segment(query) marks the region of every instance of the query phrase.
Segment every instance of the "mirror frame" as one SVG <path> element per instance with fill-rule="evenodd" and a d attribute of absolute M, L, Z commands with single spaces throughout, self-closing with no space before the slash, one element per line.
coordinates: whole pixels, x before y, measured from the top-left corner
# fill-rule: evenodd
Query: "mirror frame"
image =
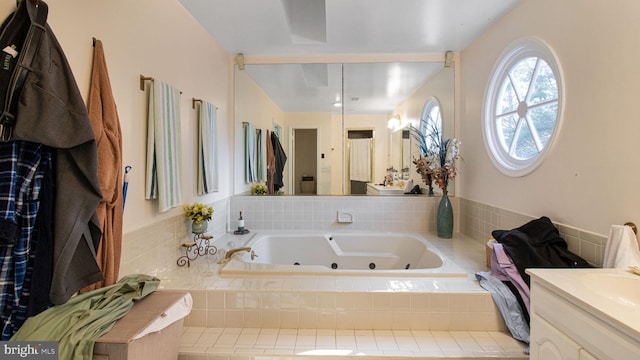
<path fill-rule="evenodd" d="M 242 55 L 243 65 L 284 64 L 290 64 L 294 63 L 305 64 L 319 63 L 334 64 L 397 62 L 441 62 L 445 64 L 445 53 L 399 53 L 397 54 L 328 54 L 324 55 L 308 54 L 286 55 Z M 230 109 L 233 109 L 230 117 L 233 121 L 233 130 L 234 146 L 232 153 L 234 166 L 232 180 L 232 195 L 243 195 L 250 194 L 251 184 L 244 183 L 242 172 L 243 166 L 237 166 L 240 156 L 236 156 L 240 147 L 237 142 L 242 140 L 242 121 L 237 120 L 235 110 L 236 103 L 235 92 L 235 69 L 239 66 L 237 62 L 238 56 L 231 56 L 230 64 L 232 80 L 231 84 Z M 458 117 L 460 104 L 459 53 L 455 52 L 452 59 L 449 63 L 453 70 L 453 96 L 452 115 L 453 123 L 451 136 L 459 138 L 459 121 Z M 315 196 L 352 196 L 344 193 L 344 187 L 341 194 L 321 194 Z M 344 132 L 344 111 L 342 115 L 343 120 L 342 129 Z M 344 148 L 342 154 L 344 166 Z M 458 183 L 458 177 L 453 182 Z M 340 169 L 343 174 L 345 169 Z M 294 194 L 287 194 L 294 197 Z"/>

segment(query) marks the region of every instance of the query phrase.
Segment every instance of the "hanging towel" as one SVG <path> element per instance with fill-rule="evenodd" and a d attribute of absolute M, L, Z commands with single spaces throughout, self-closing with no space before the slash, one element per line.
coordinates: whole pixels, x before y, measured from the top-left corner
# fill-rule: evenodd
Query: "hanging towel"
<path fill-rule="evenodd" d="M 198 176 L 197 191 L 198 195 L 206 194 L 218 191 L 218 161 L 217 138 L 217 111 L 214 105 L 206 101 L 202 101 L 199 108 L 199 113 L 198 160 Z"/>
<path fill-rule="evenodd" d="M 251 183 L 257 181 L 256 168 L 256 130 L 252 123 L 247 123 L 245 127 L 245 134 L 244 138 L 245 142 L 245 183 Z"/>
<path fill-rule="evenodd" d="M 631 228 L 625 225 L 612 225 L 610 228 L 609 237 L 605 246 L 605 250 L 603 264 L 603 268 L 626 268 L 629 266 L 636 266 L 640 265 L 640 252 L 636 236 Z"/>
<path fill-rule="evenodd" d="M 371 138 L 365 139 L 350 139 L 350 180 L 365 182 L 371 181 Z"/>
<path fill-rule="evenodd" d="M 122 237 L 123 208 L 122 173 L 122 144 L 121 131 L 116 103 L 113 95 L 101 40 L 96 40 L 94 48 L 94 57 L 91 82 L 87 107 L 96 139 L 98 154 L 98 174 L 103 197 L 97 208 L 97 213 L 103 235 L 96 256 L 96 260 L 104 275 L 104 280 L 82 290 L 87 291 L 101 287 L 115 284 L 118 279 L 118 273 L 120 265 Z"/>
<path fill-rule="evenodd" d="M 263 135 L 261 129 L 257 129 L 256 153 L 257 177 L 258 182 L 265 182 L 265 155 L 263 149 L 264 145 L 262 139 Z"/>
<path fill-rule="evenodd" d="M 180 187 L 180 105 L 180 91 L 170 85 L 155 79 L 149 91 L 149 98 L 147 146 L 146 192 L 145 199 L 159 199 L 159 212 L 165 212 L 181 203 Z"/>

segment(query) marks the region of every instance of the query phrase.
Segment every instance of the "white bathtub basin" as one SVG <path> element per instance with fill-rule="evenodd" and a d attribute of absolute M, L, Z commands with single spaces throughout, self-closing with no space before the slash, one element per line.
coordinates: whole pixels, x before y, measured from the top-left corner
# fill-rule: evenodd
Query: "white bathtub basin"
<path fill-rule="evenodd" d="M 236 254 L 222 269 L 220 274 L 268 274 L 281 273 L 327 275 L 352 275 L 413 276 L 449 276 L 462 277 L 467 276 L 466 272 L 445 257 L 422 236 L 409 234 L 352 232 L 347 233 L 301 232 L 261 232 L 254 235 L 245 245 L 253 250 L 257 257 L 252 259 L 249 253 Z"/>

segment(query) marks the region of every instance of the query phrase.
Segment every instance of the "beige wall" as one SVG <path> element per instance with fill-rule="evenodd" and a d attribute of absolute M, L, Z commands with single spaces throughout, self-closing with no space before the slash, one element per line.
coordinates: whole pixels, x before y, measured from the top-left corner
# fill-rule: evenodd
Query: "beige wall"
<path fill-rule="evenodd" d="M 462 52 L 461 57 L 462 110 L 460 132 L 462 156 L 459 195 L 466 199 L 533 216 L 547 215 L 554 221 L 574 226 L 601 234 L 607 234 L 611 224 L 621 224 L 627 221 L 640 222 L 640 190 L 638 186 L 639 171 L 637 158 L 640 153 L 640 122 L 637 115 L 640 51 L 637 38 L 640 30 L 640 2 L 633 0 L 621 0 L 613 2 L 594 0 L 573 1 L 563 0 L 525 0 L 519 6 Z M 532 173 L 524 177 L 512 178 L 503 175 L 493 165 L 485 148 L 482 133 L 483 100 L 491 71 L 501 52 L 512 42 L 525 36 L 535 36 L 545 41 L 556 52 L 564 82 L 564 103 L 563 122 L 555 145 L 542 165 Z"/>
<path fill-rule="evenodd" d="M 121 0 L 99 1 L 57 0 L 48 2 L 49 10 L 48 22 L 64 50 L 82 94 L 86 100 L 93 57 L 92 36 L 103 41 L 113 92 L 117 103 L 122 132 L 124 165 L 132 166 L 125 209 L 124 228 L 125 233 L 163 219 L 168 219 L 182 213 L 182 208 L 176 208 L 164 213 L 159 213 L 157 201 L 144 200 L 147 95 L 139 87 L 139 74 L 157 78 L 170 83 L 182 91 L 181 106 L 182 161 L 183 181 L 181 192 L 183 202 L 199 201 L 209 203 L 230 196 L 230 177 L 221 172 L 219 193 L 196 197 L 195 161 L 196 127 L 196 113 L 191 107 L 193 97 L 207 100 L 218 106 L 219 148 L 224 155 L 219 157 L 220 169 L 232 169 L 228 154 L 231 147 L 229 121 L 231 114 L 229 106 L 229 56 L 204 30 L 176 0 Z M 15 0 L 0 0 L 0 10 L 4 16 L 15 8 Z"/>

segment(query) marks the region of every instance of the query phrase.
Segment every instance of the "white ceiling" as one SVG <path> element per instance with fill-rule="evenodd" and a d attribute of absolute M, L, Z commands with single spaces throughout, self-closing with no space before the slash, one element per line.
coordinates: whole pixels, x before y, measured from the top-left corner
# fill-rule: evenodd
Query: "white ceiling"
<path fill-rule="evenodd" d="M 183 5 L 221 45 L 229 54 L 262 55 L 412 53 L 443 53 L 447 51 L 461 51 L 483 32 L 516 5 L 521 0 L 179 0 Z M 330 111 L 336 96 L 335 82 L 340 82 L 335 65 L 314 67 L 288 66 L 286 70 L 264 65 L 256 66 L 248 65 L 247 69 L 255 80 L 284 111 Z M 416 89 L 416 80 L 426 79 L 441 68 L 442 64 L 404 65 L 398 63 L 375 66 L 345 68 L 345 91 L 348 86 L 359 90 L 346 96 L 348 102 L 352 96 L 360 98 L 356 112 L 386 112 Z M 411 80 L 409 85 L 401 81 L 394 98 L 390 98 L 388 89 L 394 86 L 391 73 L 401 74 L 403 79 Z M 375 111 L 369 105 L 376 105 Z"/>

